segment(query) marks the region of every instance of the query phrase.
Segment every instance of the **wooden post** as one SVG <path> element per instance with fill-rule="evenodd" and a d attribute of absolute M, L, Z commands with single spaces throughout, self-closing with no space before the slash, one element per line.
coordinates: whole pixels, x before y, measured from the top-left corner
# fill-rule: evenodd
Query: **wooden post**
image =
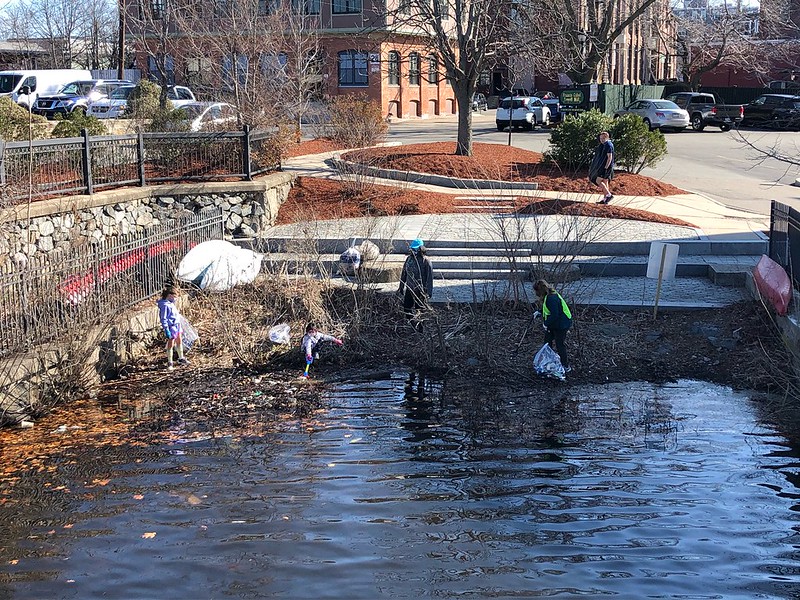
<path fill-rule="evenodd" d="M 88 130 L 84 128 L 82 131 L 83 143 L 83 172 L 87 195 L 92 195 L 93 193 L 92 171 L 91 166 L 91 156 L 89 136 Z"/>
<path fill-rule="evenodd" d="M 4 139 L 0 138 L 0 185 L 6 185 L 5 156 L 5 149 L 6 143 Z"/>
<path fill-rule="evenodd" d="M 656 293 L 655 297 L 654 308 L 654 320 L 657 316 L 658 305 L 661 291 L 661 289 L 664 267 L 667 248 L 666 243 L 662 247 L 662 251 L 658 276 Z"/>

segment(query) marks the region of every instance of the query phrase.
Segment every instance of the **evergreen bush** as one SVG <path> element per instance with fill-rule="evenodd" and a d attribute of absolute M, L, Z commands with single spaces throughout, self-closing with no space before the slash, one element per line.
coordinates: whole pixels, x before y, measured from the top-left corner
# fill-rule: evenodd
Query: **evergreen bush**
<path fill-rule="evenodd" d="M 65 117 L 59 115 L 55 118 L 59 121 L 51 133 L 51 138 L 61 138 L 78 137 L 82 135 L 82 130 L 86 129 L 91 136 L 95 136 L 106 135 L 108 132 L 105 126 L 100 120 L 95 117 L 86 115 L 83 111 L 76 110 Z"/>
<path fill-rule="evenodd" d="M 618 166 L 629 172 L 638 174 L 646 167 L 652 167 L 665 157 L 667 153 L 666 141 L 663 134 L 660 130 L 651 130 L 639 115 L 627 114 L 614 120 L 609 130 L 615 149 L 615 161 Z"/>
<path fill-rule="evenodd" d="M 29 139 L 29 132 L 33 139 L 41 139 L 46 137 L 49 126 L 46 118 L 30 113 L 7 97 L 0 97 L 0 138 L 6 141 L 20 141 Z"/>
<path fill-rule="evenodd" d="M 556 128 L 552 130 L 550 137 L 550 149 L 544 153 L 544 162 L 555 163 L 562 168 L 570 168 L 574 169 L 587 168 L 591 163 L 594 151 L 598 143 L 597 136 L 602 131 L 610 131 L 612 123 L 612 117 L 594 109 L 581 113 L 574 117 L 568 117 Z"/>

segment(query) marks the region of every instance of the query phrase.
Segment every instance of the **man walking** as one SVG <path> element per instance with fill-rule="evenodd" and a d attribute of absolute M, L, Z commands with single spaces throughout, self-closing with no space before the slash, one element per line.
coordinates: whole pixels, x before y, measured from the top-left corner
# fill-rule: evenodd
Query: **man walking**
<path fill-rule="evenodd" d="M 598 139 L 599 143 L 596 149 L 590 170 L 589 178 L 592 183 L 603 189 L 604 193 L 604 198 L 597 203 L 604 204 L 608 204 L 614 197 L 610 190 L 609 186 L 610 182 L 613 177 L 614 165 L 614 147 L 608 132 L 604 131 L 599 134 Z"/>

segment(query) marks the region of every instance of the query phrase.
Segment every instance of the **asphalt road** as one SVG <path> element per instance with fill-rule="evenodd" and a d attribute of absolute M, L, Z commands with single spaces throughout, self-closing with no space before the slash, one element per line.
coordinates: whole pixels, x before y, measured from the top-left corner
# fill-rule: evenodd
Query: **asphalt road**
<path fill-rule="evenodd" d="M 778 145 L 782 153 L 793 157 L 800 163 L 800 133 L 748 130 L 722 132 L 717 128 L 708 127 L 702 132 L 688 130 L 678 133 L 666 133 L 668 156 L 654 168 L 644 170 L 642 174 L 670 183 L 688 191 L 697 192 L 730 206 L 763 214 L 769 214 L 771 199 L 784 202 L 800 210 L 800 188 L 791 185 L 800 175 L 800 166 L 784 163 L 771 158 L 761 158 L 748 144 L 767 150 Z M 391 125 L 388 140 L 406 143 L 418 143 L 456 140 L 457 124 L 455 116 L 434 119 L 402 121 Z M 494 110 L 473 114 L 474 141 L 503 144 L 508 143 L 508 132 L 497 132 L 494 118 Z M 547 130 L 537 129 L 531 132 L 515 131 L 512 135 L 512 145 L 539 152 L 549 147 L 549 134 Z"/>

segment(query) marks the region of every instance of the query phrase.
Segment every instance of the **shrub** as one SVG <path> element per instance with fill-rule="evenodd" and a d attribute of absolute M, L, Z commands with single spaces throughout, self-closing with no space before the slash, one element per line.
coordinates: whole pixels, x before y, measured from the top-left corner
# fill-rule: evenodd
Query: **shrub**
<path fill-rule="evenodd" d="M 29 136 L 29 128 L 33 139 L 45 138 L 49 127 L 46 118 L 38 115 L 33 115 L 7 97 L 0 97 L 0 138 L 9 141 L 18 141 L 27 140 Z"/>
<path fill-rule="evenodd" d="M 382 115 L 382 109 L 378 103 L 361 94 L 362 95 L 346 95 L 334 97 L 329 106 L 331 138 L 349 148 L 357 148 L 375 145 L 385 134 L 388 130 L 388 126 Z"/>
<path fill-rule="evenodd" d="M 60 114 L 57 117 L 58 122 L 51 134 L 51 138 L 60 138 L 77 137 L 82 135 L 82 130 L 86 129 L 90 135 L 94 136 L 105 135 L 108 133 L 104 124 L 98 119 L 94 117 L 86 115 L 83 111 L 75 110 L 63 119 Z"/>
<path fill-rule="evenodd" d="M 159 111 L 160 105 L 160 95 L 161 91 L 160 86 L 150 81 L 144 80 L 140 80 L 130 94 L 127 100 L 126 116 L 131 118 L 144 119 L 150 118 Z"/>
<path fill-rule="evenodd" d="M 544 153 L 544 161 L 554 163 L 564 168 L 581 168 L 590 166 L 594 151 L 598 143 L 597 136 L 602 131 L 610 131 L 612 123 L 612 117 L 594 109 L 566 119 L 562 124 L 551 132 L 550 141 L 550 149 Z"/>
<path fill-rule="evenodd" d="M 171 105 L 163 109 L 157 108 L 150 114 L 151 120 L 146 130 L 152 132 L 189 132 L 191 123 L 185 110 L 172 108 Z"/>
<path fill-rule="evenodd" d="M 662 132 L 658 130 L 651 131 L 639 115 L 628 114 L 614 120 L 609 131 L 614 144 L 616 164 L 629 172 L 638 174 L 646 167 L 651 167 L 658 163 L 667 153 L 666 141 Z"/>

